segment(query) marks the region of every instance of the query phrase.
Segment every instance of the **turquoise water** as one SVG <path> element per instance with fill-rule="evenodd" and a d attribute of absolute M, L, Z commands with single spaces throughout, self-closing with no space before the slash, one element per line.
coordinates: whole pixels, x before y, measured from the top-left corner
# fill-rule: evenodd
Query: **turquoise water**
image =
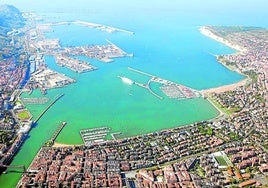
<path fill-rule="evenodd" d="M 126 85 L 116 76 L 121 75 L 144 83 L 148 78 L 129 71 L 127 67 L 129 66 L 196 89 L 204 89 L 237 82 L 244 77 L 229 70 L 217 62 L 212 54 L 224 54 L 233 53 L 233 50 L 210 39 L 200 34 L 197 28 L 201 25 L 246 25 L 267 26 L 267 23 L 257 18 L 264 17 L 263 12 L 250 8 L 249 3 L 244 2 L 248 7 L 244 9 L 237 9 L 239 2 L 231 2 L 235 9 L 229 9 L 228 13 L 222 10 L 230 6 L 224 1 L 217 1 L 222 8 L 215 7 L 211 0 L 200 5 L 193 0 L 167 4 L 162 1 L 140 1 L 119 1 L 115 2 L 91 1 L 90 6 L 83 6 L 76 1 L 70 9 L 63 2 L 61 11 L 52 7 L 61 1 L 51 3 L 41 4 L 33 2 L 33 6 L 23 5 L 18 2 L 25 11 L 32 7 L 41 12 L 46 21 L 69 21 L 78 19 L 107 25 L 134 31 L 135 35 L 129 35 L 125 33 L 108 33 L 75 25 L 54 27 L 54 32 L 46 34 L 48 38 L 60 38 L 62 46 L 97 44 L 107 44 L 106 39 L 110 40 L 129 53 L 134 53 L 134 57 L 118 58 L 112 64 L 107 64 L 94 60 L 81 57 L 100 69 L 96 71 L 83 74 L 74 73 L 65 68 L 58 67 L 52 57 L 46 57 L 46 61 L 49 67 L 67 75 L 78 81 L 64 88 L 50 90 L 47 95 L 51 100 L 61 93 L 65 94 L 43 117 L 31 131 L 29 137 L 12 163 L 12 165 L 21 164 L 28 166 L 43 143 L 48 140 L 61 121 L 68 121 L 67 125 L 57 139 L 57 142 L 72 144 L 81 144 L 82 140 L 79 135 L 79 130 L 85 128 L 104 126 L 112 127 L 112 132 L 122 131 L 122 136 L 130 136 L 183 125 L 215 117 L 218 113 L 207 101 L 201 98 L 188 100 L 176 101 L 167 98 L 160 100 L 153 96 L 147 91 L 134 85 Z M 0 176 L 0 187 L 14 187 L 21 175 L 11 172 Z M 35 118 L 48 104 L 42 105 L 26 105 Z M 40 91 L 34 91 L 32 97 L 41 96 Z M 154 84 L 155 91 L 164 96 Z"/>

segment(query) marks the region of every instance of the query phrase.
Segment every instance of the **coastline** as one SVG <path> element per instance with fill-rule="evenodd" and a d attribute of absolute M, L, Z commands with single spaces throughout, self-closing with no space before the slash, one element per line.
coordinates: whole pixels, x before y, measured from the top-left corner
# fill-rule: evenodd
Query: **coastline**
<path fill-rule="evenodd" d="M 206 89 L 200 91 L 202 95 L 204 95 L 214 93 L 220 93 L 236 89 L 238 87 L 246 85 L 250 80 L 250 78 L 249 77 L 238 70 L 236 69 L 234 70 L 232 69 L 224 63 L 220 62 L 222 61 L 217 60 L 217 61 L 228 69 L 232 71 L 236 71 L 237 73 L 242 75 L 246 77 L 246 78 L 238 82 L 232 84 L 220 86 L 218 87 Z M 236 44 L 231 43 L 227 40 L 214 34 L 214 33 L 209 30 L 207 26 L 201 26 L 199 29 L 200 33 L 210 38 L 227 46 L 237 51 L 237 52 L 234 53 L 243 53 L 248 50 Z"/>
<path fill-rule="evenodd" d="M 241 86 L 243 86 L 247 84 L 249 80 L 250 79 L 246 78 L 236 83 L 231 84 L 227 85 L 219 86 L 220 87 L 211 88 L 199 91 L 202 92 L 200 93 L 204 95 L 214 93 L 222 93 L 228 91 L 233 90 Z"/>
<path fill-rule="evenodd" d="M 223 38 L 216 35 L 212 32 L 209 30 L 207 26 L 201 26 L 199 29 L 200 33 L 208 37 L 225 45 L 239 52 L 243 52 L 247 51 L 246 49 L 236 44 L 234 44 Z"/>
<path fill-rule="evenodd" d="M 80 146 L 84 144 L 78 145 L 66 144 L 57 142 L 53 142 L 55 143 L 51 146 L 55 148 L 60 147 L 71 147 Z"/>

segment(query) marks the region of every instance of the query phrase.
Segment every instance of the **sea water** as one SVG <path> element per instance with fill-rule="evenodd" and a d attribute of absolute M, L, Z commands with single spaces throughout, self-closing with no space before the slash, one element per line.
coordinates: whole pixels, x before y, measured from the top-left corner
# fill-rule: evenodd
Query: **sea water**
<path fill-rule="evenodd" d="M 114 58 L 114 62 L 107 64 L 94 59 L 78 57 L 99 68 L 95 71 L 79 74 L 71 71 L 66 68 L 57 66 L 53 57 L 47 56 L 45 61 L 51 69 L 63 73 L 72 78 L 76 79 L 76 83 L 67 86 L 63 88 L 49 90 L 47 94 L 51 101 L 43 105 L 26 105 L 35 119 L 49 103 L 59 94 L 65 94 L 60 100 L 56 102 L 40 120 L 31 131 L 28 138 L 14 159 L 11 165 L 29 165 L 43 143 L 48 140 L 62 121 L 67 121 L 67 125 L 58 137 L 57 142 L 69 144 L 82 144 L 79 134 L 80 129 L 106 126 L 110 127 L 112 132 L 121 132 L 122 137 L 132 136 L 193 123 L 197 121 L 210 119 L 218 115 L 217 110 L 213 108 L 211 104 L 203 98 L 199 98 L 179 101 L 165 97 L 161 100 L 153 96 L 146 90 L 134 85 L 125 84 L 117 76 L 124 76 L 137 81 L 145 83 L 150 78 L 129 71 L 126 67 L 132 67 L 198 90 L 234 83 L 244 78 L 240 75 L 227 69 L 216 61 L 214 54 L 225 54 L 234 53 L 233 50 L 200 34 L 198 30 L 200 25 L 232 25 L 238 23 L 254 22 L 253 18 L 245 19 L 245 13 L 234 19 L 221 19 L 221 15 L 225 18 L 231 18 L 232 15 L 228 15 L 221 11 L 213 17 L 211 13 L 206 14 L 198 9 L 198 5 L 193 5 L 193 9 L 188 7 L 165 6 L 161 8 L 162 1 L 154 2 L 150 7 L 147 1 L 139 4 L 131 4 L 126 7 L 116 5 L 103 6 L 106 8 L 94 9 L 93 3 L 91 8 L 80 8 L 81 12 L 69 11 L 54 12 L 50 10 L 42 14 L 45 22 L 82 20 L 117 27 L 135 32 L 134 36 L 120 32 L 110 33 L 76 25 L 66 25 L 53 27 L 54 32 L 45 34 L 49 38 L 60 38 L 62 47 L 88 45 L 107 44 L 107 38 L 128 53 L 133 53 L 135 57 Z M 0 187 L 14 187 L 21 175 L 9 171 L 0 177 Z M 36 89 L 29 97 L 38 97 L 43 95 Z M 165 96 L 154 83 L 153 88 L 158 94 Z M 194 13 L 185 10 L 199 10 Z M 234 16 L 238 13 L 230 11 Z M 38 8 L 44 12 L 45 8 Z M 26 93 L 22 97 L 28 97 Z"/>

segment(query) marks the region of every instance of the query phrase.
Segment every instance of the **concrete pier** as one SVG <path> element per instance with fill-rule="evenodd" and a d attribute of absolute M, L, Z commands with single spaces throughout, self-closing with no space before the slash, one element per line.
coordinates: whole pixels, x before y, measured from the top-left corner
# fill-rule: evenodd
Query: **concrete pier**
<path fill-rule="evenodd" d="M 164 98 L 160 96 L 154 92 L 153 91 L 150 86 L 150 83 L 153 82 L 159 83 L 163 85 L 160 88 L 165 95 L 170 98 L 177 99 L 179 100 L 182 99 L 196 98 L 202 96 L 199 91 L 193 89 L 177 83 L 164 79 L 161 78 L 156 76 L 139 70 L 129 67 L 128 66 L 128 70 L 150 77 L 149 82 L 148 80 L 147 84 L 142 84 L 135 82 L 133 83 L 141 87 L 146 89 L 152 94 L 160 99 L 162 99 Z"/>

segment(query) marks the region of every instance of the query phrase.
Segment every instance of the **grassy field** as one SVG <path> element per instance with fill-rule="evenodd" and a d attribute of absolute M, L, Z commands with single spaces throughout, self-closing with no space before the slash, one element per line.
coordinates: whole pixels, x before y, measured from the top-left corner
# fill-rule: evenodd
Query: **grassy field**
<path fill-rule="evenodd" d="M 26 120 L 30 118 L 31 116 L 31 114 L 26 110 L 24 110 L 18 113 L 18 118 L 21 120 Z"/>
<path fill-rule="evenodd" d="M 217 102 L 217 100 L 210 96 L 208 96 L 208 97 L 213 104 L 220 110 L 224 113 L 228 115 L 230 115 L 234 113 L 235 112 L 239 111 L 240 109 L 239 107 L 229 108 L 231 109 L 225 108 L 220 104 Z"/>
<path fill-rule="evenodd" d="M 225 161 L 224 157 L 220 156 L 215 156 L 216 161 L 219 163 L 219 166 L 228 166 L 227 162 Z"/>

